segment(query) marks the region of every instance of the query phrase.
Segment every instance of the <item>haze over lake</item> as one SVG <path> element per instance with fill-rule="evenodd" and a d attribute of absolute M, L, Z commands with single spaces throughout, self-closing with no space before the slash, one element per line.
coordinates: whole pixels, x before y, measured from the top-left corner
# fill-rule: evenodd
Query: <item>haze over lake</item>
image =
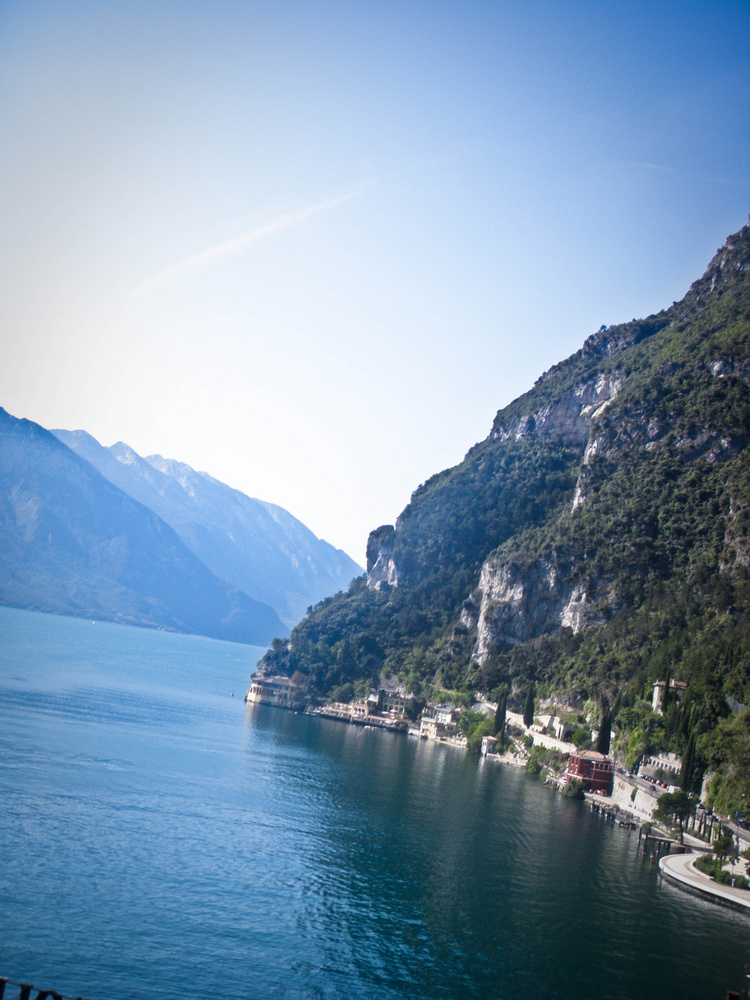
<path fill-rule="evenodd" d="M 198 638 L 0 608 L 0 845 L 0 975 L 96 1000 L 162 1000 L 190 995 L 229 998 L 496 998 L 722 998 L 742 983 L 750 926 L 744 916 L 682 894 L 636 857 L 634 835 L 606 825 L 579 803 L 564 800 L 533 778 L 446 747 L 259 706 L 246 708 L 242 699 L 261 649 Z"/>

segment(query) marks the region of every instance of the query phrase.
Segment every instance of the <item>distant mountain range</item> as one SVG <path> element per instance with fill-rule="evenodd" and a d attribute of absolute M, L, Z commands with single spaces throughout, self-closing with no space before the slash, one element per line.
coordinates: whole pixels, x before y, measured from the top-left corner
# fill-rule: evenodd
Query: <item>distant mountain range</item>
<path fill-rule="evenodd" d="M 348 585 L 363 570 L 343 552 L 321 540 L 283 508 L 251 498 L 186 465 L 157 456 L 143 458 L 122 442 L 106 449 L 85 431 L 49 431 L 28 420 L 19 420 L 0 408 L 0 603 L 199 634 L 235 641 L 266 645 L 272 637 L 285 635 L 310 605 Z"/>
<path fill-rule="evenodd" d="M 212 572 L 255 599 L 271 605 L 288 628 L 298 621 L 309 606 L 347 586 L 364 571 L 347 554 L 318 538 L 307 527 L 281 507 L 252 498 L 183 463 L 154 455 L 143 458 L 121 441 L 107 449 L 84 431 L 52 430 L 56 437 L 97 469 L 107 479 L 169 523 L 186 545 Z"/>

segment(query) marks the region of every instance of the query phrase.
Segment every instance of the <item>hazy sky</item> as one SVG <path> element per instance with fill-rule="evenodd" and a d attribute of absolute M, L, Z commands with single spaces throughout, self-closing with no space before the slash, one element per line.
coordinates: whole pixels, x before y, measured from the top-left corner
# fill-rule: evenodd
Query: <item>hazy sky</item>
<path fill-rule="evenodd" d="M 750 210 L 750 6 L 747 2 L 379 0 L 128 1 L 80 0 L 3 0 L 0 7 L 0 323 L 3 337 L 0 406 L 50 428 L 84 429 L 108 445 L 122 439 L 141 453 L 178 458 L 256 497 L 280 504 L 362 563 L 368 530 L 394 520 L 419 482 L 457 461 L 488 432 L 496 410 L 530 387 L 541 372 L 574 351 L 600 326 L 647 315 L 681 297 L 727 235 L 743 226 Z"/>

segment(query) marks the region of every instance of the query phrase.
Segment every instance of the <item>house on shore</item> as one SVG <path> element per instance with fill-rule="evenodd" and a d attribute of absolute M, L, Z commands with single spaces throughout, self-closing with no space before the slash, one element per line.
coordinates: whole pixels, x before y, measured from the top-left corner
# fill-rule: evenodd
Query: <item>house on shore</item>
<path fill-rule="evenodd" d="M 584 791 L 595 792 L 604 792 L 608 797 L 612 794 L 614 779 L 614 763 L 610 758 L 594 750 L 585 750 L 570 755 L 566 775 L 566 784 L 573 780 L 577 780 L 582 784 Z"/>
<path fill-rule="evenodd" d="M 456 712 L 453 705 L 427 705 L 423 710 L 420 720 L 420 736 L 430 739 L 448 738 L 456 735 L 458 731 L 458 725 L 456 721 Z"/>
<path fill-rule="evenodd" d="M 386 691 L 382 691 L 382 712 L 387 715 L 401 718 L 405 717 L 408 698 L 405 693 Z"/>
<path fill-rule="evenodd" d="M 260 677 L 256 675 L 251 679 L 251 686 L 245 697 L 245 702 L 271 705 L 288 708 L 297 696 L 298 690 L 289 677 L 284 676 Z"/>

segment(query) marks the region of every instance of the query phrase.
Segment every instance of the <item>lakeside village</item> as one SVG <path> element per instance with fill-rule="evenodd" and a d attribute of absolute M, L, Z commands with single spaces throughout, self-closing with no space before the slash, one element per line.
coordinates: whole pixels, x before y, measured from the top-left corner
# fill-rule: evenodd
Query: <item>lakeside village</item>
<path fill-rule="evenodd" d="M 583 720 L 581 714 L 541 715 L 505 711 L 499 731 L 497 725 L 497 705 L 478 694 L 470 713 L 495 721 L 495 735 L 484 734 L 473 742 L 462 730 L 462 714 L 468 710 L 451 704 L 426 704 L 415 719 L 409 717 L 414 701 L 397 678 L 381 676 L 379 687 L 363 698 L 306 708 L 299 701 L 300 692 L 290 677 L 253 675 L 244 702 L 280 707 L 367 728 L 387 730 L 463 749 L 476 749 L 486 759 L 544 774 L 545 782 L 569 797 L 583 799 L 607 822 L 638 832 L 638 845 L 644 856 L 658 864 L 662 873 L 687 890 L 750 913 L 750 836 L 743 817 L 736 817 L 741 826 L 711 813 L 704 805 L 708 774 L 697 803 L 676 787 L 683 761 L 673 753 L 644 756 L 634 772 L 629 772 L 612 756 L 573 742 Z M 667 681 L 657 680 L 653 688 L 652 710 L 659 715 Z M 668 682 L 672 697 L 682 698 L 686 685 L 673 679 Z M 591 742 L 596 743 L 599 733 L 591 729 Z"/>

